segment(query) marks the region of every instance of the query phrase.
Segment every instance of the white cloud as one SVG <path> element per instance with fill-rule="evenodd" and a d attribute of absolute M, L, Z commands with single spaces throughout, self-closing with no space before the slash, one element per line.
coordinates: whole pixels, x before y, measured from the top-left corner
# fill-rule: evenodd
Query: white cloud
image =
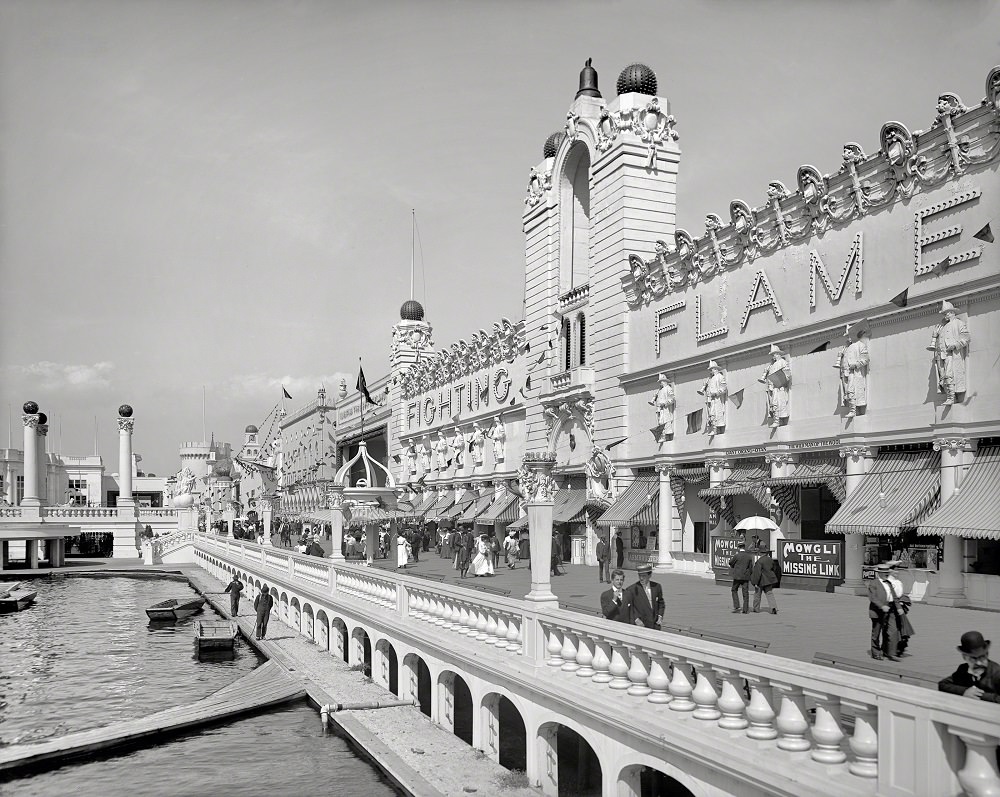
<path fill-rule="evenodd" d="M 282 387 L 293 397 L 293 401 L 304 403 L 315 399 L 317 391 L 321 385 L 325 387 L 329 398 L 333 399 L 337 398 L 341 379 L 345 380 L 349 391 L 353 390 L 355 377 L 346 373 L 335 373 L 324 375 L 290 376 L 292 375 L 276 376 L 259 372 L 234 376 L 224 382 L 222 389 L 233 396 L 260 397 L 273 397 L 274 402 L 282 397 Z"/>
<path fill-rule="evenodd" d="M 113 363 L 105 361 L 89 364 L 69 364 L 42 361 L 22 366 L 9 366 L 6 370 L 14 377 L 25 381 L 30 385 L 45 389 L 77 389 L 82 390 L 106 388 L 111 385 L 111 375 L 115 368 Z"/>

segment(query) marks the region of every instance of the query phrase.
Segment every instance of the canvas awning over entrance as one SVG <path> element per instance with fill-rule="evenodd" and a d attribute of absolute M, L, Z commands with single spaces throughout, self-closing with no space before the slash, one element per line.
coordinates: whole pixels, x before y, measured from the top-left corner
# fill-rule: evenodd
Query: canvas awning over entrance
<path fill-rule="evenodd" d="M 580 489 L 561 490 L 556 494 L 553 510 L 553 522 L 560 523 L 579 522 L 572 519 L 582 513 L 586 504 L 586 490 Z"/>
<path fill-rule="evenodd" d="M 438 493 L 431 491 L 416 507 L 415 513 L 422 516 L 433 509 L 439 499 Z"/>
<path fill-rule="evenodd" d="M 658 525 L 658 505 L 659 483 L 657 476 L 641 476 L 636 479 L 596 521 L 598 526 L 643 525 Z"/>
<path fill-rule="evenodd" d="M 440 517 L 443 519 L 458 520 L 475 502 L 479 495 L 471 491 L 466 491 L 460 499 L 451 507 L 442 512 Z"/>
<path fill-rule="evenodd" d="M 484 522 L 479 520 L 479 516 L 489 508 L 492 502 L 494 495 L 492 491 L 486 494 L 478 497 L 466 510 L 459 519 L 459 522 L 465 523 Z"/>
<path fill-rule="evenodd" d="M 898 535 L 903 528 L 916 527 L 940 506 L 940 455 L 934 451 L 896 452 L 878 453 L 871 471 L 865 475 L 860 485 L 851 493 L 826 525 L 826 534 L 855 534 Z"/>
<path fill-rule="evenodd" d="M 323 509 L 321 510 L 315 510 L 304 514 L 303 519 L 311 522 L 324 524 L 327 523 L 332 523 L 332 519 L 333 509 Z"/>
<path fill-rule="evenodd" d="M 528 519 L 526 515 L 523 515 L 507 526 L 508 530 L 522 531 L 528 528 Z"/>
<path fill-rule="evenodd" d="M 669 477 L 670 486 L 675 505 L 679 513 L 684 511 L 686 499 L 685 492 L 685 486 L 689 483 L 695 484 L 708 482 L 710 477 L 709 468 L 702 466 L 697 467 L 683 467 L 671 470 Z"/>
<path fill-rule="evenodd" d="M 436 521 L 444 518 L 447 510 L 454 502 L 454 491 L 447 491 L 444 496 L 440 497 L 436 502 L 425 514 L 425 520 L 432 521 Z"/>
<path fill-rule="evenodd" d="M 825 484 L 837 501 L 843 505 L 846 498 L 846 481 L 842 461 L 838 458 L 804 460 L 796 464 L 792 474 L 785 477 L 765 479 L 762 483 L 771 489 L 771 495 L 786 516 L 796 523 L 800 522 L 799 503 L 799 488 L 803 486 L 813 486 Z"/>
<path fill-rule="evenodd" d="M 507 493 L 489 506 L 477 519 L 479 523 L 490 525 L 491 524 L 508 524 L 516 520 L 518 516 L 518 497 L 511 493 Z"/>
<path fill-rule="evenodd" d="M 947 534 L 965 538 L 1000 539 L 1000 447 L 986 447 L 977 452 L 973 463 L 960 485 L 960 490 L 918 526 L 918 535 L 930 535 Z"/>
<path fill-rule="evenodd" d="M 375 523 L 380 523 L 388 521 L 392 519 L 389 513 L 384 509 L 378 506 L 358 505 L 350 508 L 349 517 L 345 516 L 345 528 L 355 528 Z"/>
<path fill-rule="evenodd" d="M 767 464 L 754 462 L 755 463 L 739 464 L 731 470 L 730 474 L 724 481 L 717 485 L 705 488 L 698 493 L 699 497 L 717 497 L 741 495 L 749 495 L 759 502 L 762 506 L 767 507 L 769 502 L 764 481 L 770 477 L 770 472 Z"/>

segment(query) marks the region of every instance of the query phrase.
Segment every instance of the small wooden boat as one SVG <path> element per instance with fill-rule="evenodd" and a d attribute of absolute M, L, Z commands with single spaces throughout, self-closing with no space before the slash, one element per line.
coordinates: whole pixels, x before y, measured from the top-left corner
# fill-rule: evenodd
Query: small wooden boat
<path fill-rule="evenodd" d="M 233 650 L 238 632 L 237 622 L 232 621 L 197 621 L 194 642 L 197 654 L 212 652 Z"/>
<path fill-rule="evenodd" d="M 19 582 L 10 582 L 6 583 L 0 583 L 0 612 L 11 612 L 23 610 L 32 604 L 36 598 L 37 591 L 25 587 Z"/>
<path fill-rule="evenodd" d="M 147 616 L 152 620 L 166 621 L 183 619 L 201 611 L 206 601 L 205 598 L 198 597 L 194 599 L 183 601 L 176 599 L 169 599 L 156 604 L 146 609 Z"/>

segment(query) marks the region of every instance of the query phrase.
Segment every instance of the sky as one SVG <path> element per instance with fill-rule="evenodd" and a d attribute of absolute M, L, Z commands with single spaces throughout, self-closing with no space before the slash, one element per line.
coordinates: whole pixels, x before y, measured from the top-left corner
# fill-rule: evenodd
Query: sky
<path fill-rule="evenodd" d="M 440 347 L 522 312 L 524 244 L 521 222 L 528 170 L 540 162 L 546 136 L 562 128 L 585 60 L 592 57 L 605 98 L 613 99 L 616 75 L 635 60 L 653 67 L 681 134 L 677 224 L 698 237 L 709 211 L 726 218 L 732 198 L 759 206 L 772 179 L 794 188 L 797 167 L 808 162 L 828 174 L 839 169 L 842 144 L 852 140 L 875 152 L 882 123 L 897 119 L 913 130 L 930 127 L 938 94 L 952 90 L 971 106 L 984 97 L 986 74 L 1000 59 L 1000 4 L 983 0 L 808 0 L 601 2 L 438 0 L 365 2 L 240 0 L 0 0 L 0 409 L 13 416 L 13 447 L 20 448 L 20 406 L 31 398 L 50 416 L 50 451 L 87 456 L 97 447 L 110 471 L 117 471 L 116 413 L 122 402 L 135 407 L 134 445 L 146 470 L 164 475 L 177 471 L 179 442 L 201 440 L 205 433 L 240 446 L 246 424 L 260 424 L 287 388 L 290 409 L 311 401 L 322 383 L 332 392 L 344 373 L 353 388 L 360 356 L 369 381 L 387 372 L 391 330 L 410 291 L 411 209 L 416 209 L 415 291 Z"/>

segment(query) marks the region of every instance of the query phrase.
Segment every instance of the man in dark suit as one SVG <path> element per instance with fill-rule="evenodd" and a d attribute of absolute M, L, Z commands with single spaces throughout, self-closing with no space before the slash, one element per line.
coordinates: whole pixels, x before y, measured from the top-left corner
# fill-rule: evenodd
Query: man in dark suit
<path fill-rule="evenodd" d="M 624 546 L 620 531 L 616 531 L 614 539 L 614 543 L 616 558 L 616 568 L 620 569 L 623 567 L 624 555 Z"/>
<path fill-rule="evenodd" d="M 752 576 L 753 564 L 753 556 L 746 549 L 745 542 L 738 542 L 737 552 L 729 561 L 733 580 L 731 590 L 731 594 L 733 606 L 733 613 L 749 613 L 749 582 Z M 742 601 L 743 605 L 741 611 L 738 591 L 742 591 Z"/>
<path fill-rule="evenodd" d="M 612 587 L 601 594 L 601 606 L 602 612 L 607 619 L 622 622 L 630 622 L 628 605 L 625 601 L 624 589 L 625 573 L 619 569 L 612 571 L 610 582 Z"/>
<path fill-rule="evenodd" d="M 639 567 L 637 572 L 639 581 L 625 590 L 624 597 L 625 602 L 628 606 L 629 617 L 634 624 L 642 627 L 659 629 L 661 624 L 665 608 L 662 589 L 658 583 L 651 581 L 652 566 L 647 564 Z"/>
<path fill-rule="evenodd" d="M 890 579 L 892 564 L 883 563 L 876 566 L 876 578 L 867 583 L 867 591 L 870 603 L 869 608 L 869 616 L 871 620 L 871 643 L 870 654 L 873 659 L 879 660 L 885 658 L 894 661 L 898 661 L 897 649 L 899 640 L 898 624 L 896 615 L 898 602 L 900 597 Z"/>
<path fill-rule="evenodd" d="M 989 659 L 989 651 L 990 641 L 985 639 L 979 631 L 969 631 L 962 635 L 960 644 L 957 649 L 962 655 L 964 662 L 952 675 L 940 681 L 938 685 L 939 690 L 989 702 L 1000 703 L 1000 665 Z"/>

